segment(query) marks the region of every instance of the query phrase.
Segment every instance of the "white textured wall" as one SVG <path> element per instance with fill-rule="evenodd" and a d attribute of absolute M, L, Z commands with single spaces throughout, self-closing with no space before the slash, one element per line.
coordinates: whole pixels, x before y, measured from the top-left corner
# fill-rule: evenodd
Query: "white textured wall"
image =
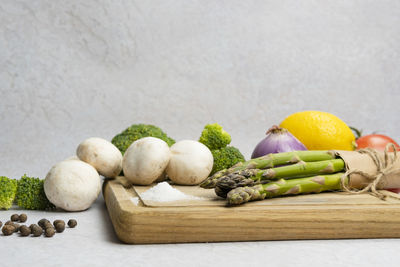
<path fill-rule="evenodd" d="M 32 1 L 0 0 L 0 174 L 18 178 L 22 173 L 43 177 L 52 164 L 73 154 L 78 143 L 87 137 L 98 136 L 109 139 L 132 123 L 155 123 L 176 139 L 197 138 L 206 123 L 218 122 L 233 135 L 233 144 L 239 147 L 247 157 L 268 128 L 291 113 L 301 110 L 314 109 L 332 112 L 350 124 L 362 128 L 367 132 L 380 131 L 400 141 L 399 107 L 400 95 L 400 2 L 392 0 L 294 1 L 213 1 L 204 0 L 112 1 L 101 0 L 83 1 Z"/>

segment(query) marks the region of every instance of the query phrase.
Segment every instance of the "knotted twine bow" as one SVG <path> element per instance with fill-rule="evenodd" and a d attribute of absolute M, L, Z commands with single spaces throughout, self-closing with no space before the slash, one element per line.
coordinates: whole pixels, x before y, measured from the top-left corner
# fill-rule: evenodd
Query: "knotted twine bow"
<path fill-rule="evenodd" d="M 397 158 L 397 153 L 395 145 L 391 143 L 385 147 L 383 160 L 376 150 L 370 148 L 362 149 L 357 152 L 367 154 L 371 157 L 377 167 L 377 171 L 373 176 L 360 170 L 355 169 L 347 170 L 341 178 L 341 186 L 343 191 L 354 194 L 359 194 L 367 192 L 383 200 L 388 196 L 400 199 L 400 196 L 391 194 L 389 194 L 385 191 L 378 191 L 377 188 L 378 185 L 382 185 L 385 181 L 385 176 L 392 174 L 400 173 L 400 169 L 395 169 L 393 165 Z M 366 187 L 360 190 L 358 189 L 354 189 L 349 187 L 348 183 L 351 174 L 358 174 L 364 177 L 370 181 Z M 388 152 L 391 147 L 393 149 L 393 153 L 391 156 Z"/>

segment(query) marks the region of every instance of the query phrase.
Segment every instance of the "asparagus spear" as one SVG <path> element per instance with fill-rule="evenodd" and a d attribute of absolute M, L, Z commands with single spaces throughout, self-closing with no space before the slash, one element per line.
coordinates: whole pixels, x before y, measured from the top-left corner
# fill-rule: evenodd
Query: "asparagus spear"
<path fill-rule="evenodd" d="M 263 169 L 270 168 L 281 165 L 296 163 L 301 161 L 308 162 L 320 161 L 324 160 L 335 159 L 335 154 L 331 151 L 321 151 L 315 150 L 313 151 L 297 151 L 278 153 L 272 153 L 258 158 L 252 159 L 248 161 L 239 163 L 228 169 L 221 170 L 208 178 L 200 184 L 200 187 L 205 188 L 214 188 L 219 177 L 221 177 L 237 171 L 249 169 Z"/>
<path fill-rule="evenodd" d="M 272 182 L 265 184 L 260 184 L 250 187 L 239 187 L 232 190 L 228 193 L 227 198 L 228 204 L 233 205 L 239 205 L 250 201 L 261 200 L 267 198 L 271 198 L 279 196 L 292 195 L 310 193 L 318 193 L 324 191 L 341 190 L 341 179 L 344 173 L 336 173 L 320 176 L 314 176 L 303 178 L 299 178 L 287 180 L 281 179 L 278 181 Z M 347 179 L 345 183 L 348 183 Z"/>
<path fill-rule="evenodd" d="M 218 180 L 217 185 L 214 189 L 216 194 L 217 195 L 221 197 L 226 198 L 228 192 L 235 188 L 239 187 L 252 186 L 256 185 L 256 183 L 253 179 L 241 177 L 237 175 L 230 177 L 224 176 L 226 177 L 222 177 Z"/>
<path fill-rule="evenodd" d="M 344 161 L 341 159 L 334 159 L 332 160 L 328 160 L 313 162 L 306 162 L 302 161 L 296 164 L 292 165 L 274 168 L 268 169 L 263 173 L 261 179 L 269 179 L 273 180 L 281 178 L 285 178 L 307 176 L 312 175 L 333 173 L 344 170 Z"/>
<path fill-rule="evenodd" d="M 307 162 L 301 161 L 296 164 L 263 170 L 254 169 L 248 170 L 242 170 L 226 176 L 224 176 L 218 179 L 216 184 L 215 191 L 218 196 L 225 198 L 228 192 L 237 187 L 252 186 L 256 184 L 269 182 L 272 180 L 279 180 L 280 178 L 289 179 L 297 177 L 311 176 L 314 175 L 335 173 L 344 169 L 344 161 L 341 159 L 332 159 L 334 160 L 329 160 L 313 162 Z"/>

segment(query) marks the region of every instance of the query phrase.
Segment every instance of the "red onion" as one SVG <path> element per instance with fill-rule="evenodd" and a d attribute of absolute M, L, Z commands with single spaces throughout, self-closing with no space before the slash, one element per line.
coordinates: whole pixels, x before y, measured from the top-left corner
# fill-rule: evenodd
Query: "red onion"
<path fill-rule="evenodd" d="M 293 151 L 300 150 L 307 150 L 307 148 L 295 137 L 286 129 L 278 127 L 279 126 L 274 125 L 267 131 L 267 135 L 263 140 L 258 143 L 253 152 L 251 158 L 255 158 L 260 157 L 266 155 L 270 153 L 276 153 Z"/>

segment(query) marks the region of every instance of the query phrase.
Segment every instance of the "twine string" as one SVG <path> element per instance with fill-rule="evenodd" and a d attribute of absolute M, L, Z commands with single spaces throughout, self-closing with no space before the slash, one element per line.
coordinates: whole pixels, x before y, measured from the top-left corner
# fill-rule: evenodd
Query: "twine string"
<path fill-rule="evenodd" d="M 343 191 L 353 194 L 359 194 L 367 192 L 383 200 L 388 196 L 400 199 L 400 196 L 395 196 L 391 194 L 386 194 L 385 191 L 378 191 L 377 187 L 381 185 L 384 186 L 385 182 L 385 176 L 396 173 L 400 173 L 400 169 L 395 169 L 393 165 L 397 158 L 397 150 L 393 143 L 388 143 L 385 148 L 383 160 L 376 150 L 370 148 L 362 149 L 357 152 L 369 155 L 372 159 L 377 168 L 376 174 L 372 175 L 369 174 L 360 170 L 355 169 L 347 170 L 341 178 L 341 186 Z M 350 188 L 348 184 L 349 179 L 351 174 L 357 174 L 362 176 L 370 182 L 362 189 Z M 394 150 L 392 155 L 388 152 L 391 147 Z"/>

